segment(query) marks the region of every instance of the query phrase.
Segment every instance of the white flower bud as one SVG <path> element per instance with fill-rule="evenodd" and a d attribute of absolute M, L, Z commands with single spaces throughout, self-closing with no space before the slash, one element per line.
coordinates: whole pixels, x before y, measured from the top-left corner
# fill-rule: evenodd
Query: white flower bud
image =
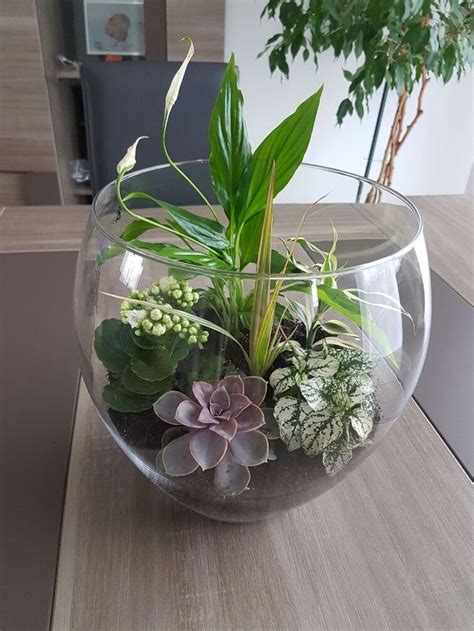
<path fill-rule="evenodd" d="M 117 172 L 119 175 L 124 174 L 130 171 L 135 167 L 136 163 L 136 151 L 138 143 L 142 139 L 148 138 L 148 136 L 140 136 L 127 150 L 126 154 L 122 159 L 117 165 Z"/>
<path fill-rule="evenodd" d="M 166 333 L 166 327 L 161 324 L 155 324 L 152 330 L 153 335 L 158 336 L 160 336 Z"/>

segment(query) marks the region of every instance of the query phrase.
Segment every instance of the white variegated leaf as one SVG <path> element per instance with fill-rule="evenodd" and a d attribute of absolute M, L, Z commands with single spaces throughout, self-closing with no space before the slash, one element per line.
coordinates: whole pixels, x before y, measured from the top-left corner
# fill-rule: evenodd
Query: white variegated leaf
<path fill-rule="evenodd" d="M 352 330 L 348 325 L 341 321 L 337 320 L 328 320 L 321 323 L 321 328 L 331 334 L 342 334 L 346 335 L 355 336 Z"/>
<path fill-rule="evenodd" d="M 319 377 L 315 377 L 301 382 L 299 387 L 302 394 L 306 401 L 312 409 L 317 411 L 328 406 L 328 402 L 326 396 L 326 387 L 328 380 Z"/>
<path fill-rule="evenodd" d="M 362 440 L 366 440 L 372 430 L 373 426 L 373 416 L 368 410 L 361 408 L 357 408 L 352 411 L 348 418 L 349 418 L 352 428 L 356 433 Z"/>
<path fill-rule="evenodd" d="M 373 395 L 374 389 L 374 385 L 372 380 L 367 374 L 352 374 L 341 381 L 341 385 L 345 390 L 350 399 L 350 407 L 363 404 L 367 398 Z"/>
<path fill-rule="evenodd" d="M 340 472 L 350 461 L 352 457 L 352 450 L 346 443 L 343 437 L 341 439 L 334 441 L 323 451 L 322 458 L 322 462 L 328 475 L 333 476 Z"/>
<path fill-rule="evenodd" d="M 300 401 L 293 397 L 282 397 L 276 402 L 274 410 L 274 417 L 278 424 L 280 432 L 280 437 L 287 447 L 289 451 L 293 451 L 301 447 Z"/>
<path fill-rule="evenodd" d="M 339 438 L 343 431 L 343 424 L 340 417 L 336 415 L 328 407 L 317 412 L 313 410 L 304 402 L 302 403 L 301 445 L 305 454 L 311 457 L 319 454 L 335 440 Z"/>
<path fill-rule="evenodd" d="M 331 389 L 331 400 L 332 404 L 339 412 L 344 413 L 352 407 L 352 402 L 344 382 L 340 383 L 336 382 Z"/>
<path fill-rule="evenodd" d="M 363 373 L 367 374 L 379 363 L 380 359 L 378 355 L 374 355 L 370 356 L 355 348 L 349 348 L 349 347 L 342 350 L 334 350 L 331 352 L 336 352 L 340 367 L 341 373 L 348 374 L 358 374 Z"/>
<path fill-rule="evenodd" d="M 269 382 L 272 387 L 274 391 L 275 396 L 279 396 L 287 391 L 296 385 L 295 373 L 293 369 L 289 367 L 279 368 L 272 372 L 269 378 Z"/>
<path fill-rule="evenodd" d="M 307 370 L 312 375 L 322 377 L 331 377 L 336 374 L 339 368 L 339 361 L 335 356 L 324 351 L 310 351 L 307 361 Z"/>

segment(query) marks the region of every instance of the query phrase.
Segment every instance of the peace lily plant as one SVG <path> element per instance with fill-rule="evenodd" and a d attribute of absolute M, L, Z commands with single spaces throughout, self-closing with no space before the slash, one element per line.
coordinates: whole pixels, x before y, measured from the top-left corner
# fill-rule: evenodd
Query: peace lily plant
<path fill-rule="evenodd" d="M 168 164 L 202 201 L 207 217 L 141 191 L 123 194 L 124 177 L 135 168 L 137 149 L 146 136 L 136 139 L 117 166 L 115 194 L 122 213 L 131 217 L 120 238 L 137 250 L 154 253 L 169 261 L 169 273 L 146 288 L 136 289 L 126 296 L 112 295 L 121 301 L 116 317 L 102 321 L 95 331 L 95 352 L 107 371 L 108 381 L 103 390 L 103 403 L 118 414 L 138 414 L 154 409 L 156 423 L 163 423 L 164 431 L 155 463 L 165 476 L 192 476 L 211 468 L 216 493 L 226 497 L 240 494 L 251 485 L 250 471 L 253 467 L 272 466 L 277 442 L 290 452 L 300 451 L 306 458 L 319 458 L 327 475 L 336 475 L 350 460 L 354 450 L 368 443 L 379 413 L 371 374 L 381 357 L 366 355 L 357 344 L 361 329 L 374 340 L 387 361 L 397 365 L 387 338 L 361 306 L 366 303 L 407 314 L 398 302 L 384 294 L 338 288 L 337 231 L 328 251 L 303 238 L 305 216 L 293 237 L 280 242 L 278 250 L 273 246 L 274 197 L 285 188 L 302 162 L 310 140 L 322 94 L 322 87 L 308 97 L 253 150 L 248 140 L 234 57 L 230 57 L 209 123 L 209 174 L 217 203 L 211 202 L 169 154 L 166 142 L 168 123 L 195 48 L 189 39 L 189 52 L 171 83 L 165 102 L 161 141 Z M 136 199 L 164 213 L 165 219 L 142 215 L 133 206 Z M 97 260 L 99 266 L 123 251 L 118 245 L 104 247 Z M 214 270 L 206 287 L 198 285 L 199 271 Z M 317 306 L 310 313 L 298 298 L 310 295 Z M 250 288 L 238 272 L 256 272 Z M 305 249 L 317 262 L 303 263 L 298 254 Z M 172 262 L 191 264 L 187 272 L 173 270 Z M 149 237 L 157 231 L 162 238 Z M 323 280 L 314 281 L 319 271 Z"/>

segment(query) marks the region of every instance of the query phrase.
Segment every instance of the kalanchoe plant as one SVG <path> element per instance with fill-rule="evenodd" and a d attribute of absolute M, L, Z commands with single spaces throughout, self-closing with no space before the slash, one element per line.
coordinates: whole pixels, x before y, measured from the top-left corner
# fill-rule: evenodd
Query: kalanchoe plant
<path fill-rule="evenodd" d="M 194 382 L 192 388 L 195 400 L 191 400 L 179 391 L 171 391 L 161 396 L 154 405 L 155 413 L 164 421 L 173 425 L 181 425 L 190 431 L 184 435 L 176 438 L 167 444 L 159 455 L 166 473 L 172 476 L 181 476 L 191 474 L 200 466 L 202 470 L 215 469 L 214 484 L 217 491 L 223 495 L 238 495 L 247 487 L 250 480 L 249 468 L 267 462 L 269 449 L 267 437 L 259 430 L 265 423 L 264 415 L 259 406 L 264 400 L 266 392 L 266 382 L 258 377 L 243 377 L 234 375 L 225 377 L 216 385 L 202 381 Z"/>

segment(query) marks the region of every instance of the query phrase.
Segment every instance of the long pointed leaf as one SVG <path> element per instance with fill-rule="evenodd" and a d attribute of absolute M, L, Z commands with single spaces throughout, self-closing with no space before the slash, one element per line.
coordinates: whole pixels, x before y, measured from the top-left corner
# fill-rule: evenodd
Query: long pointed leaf
<path fill-rule="evenodd" d="M 305 101 L 266 137 L 255 151 L 250 162 L 247 178 L 247 193 L 245 205 L 238 217 L 239 224 L 243 224 L 265 208 L 268 180 L 274 162 L 276 169 L 276 176 L 274 190 L 275 197 L 288 184 L 302 161 L 310 141 L 322 93 L 322 87 Z"/>
<path fill-rule="evenodd" d="M 251 150 L 242 111 L 243 103 L 243 96 L 238 87 L 238 81 L 234 55 L 232 53 L 211 116 L 209 128 L 209 140 L 210 146 L 209 165 L 213 186 L 217 196 L 222 205 L 227 216 L 233 224 L 238 192 L 242 182 L 242 178 L 251 157 Z"/>

